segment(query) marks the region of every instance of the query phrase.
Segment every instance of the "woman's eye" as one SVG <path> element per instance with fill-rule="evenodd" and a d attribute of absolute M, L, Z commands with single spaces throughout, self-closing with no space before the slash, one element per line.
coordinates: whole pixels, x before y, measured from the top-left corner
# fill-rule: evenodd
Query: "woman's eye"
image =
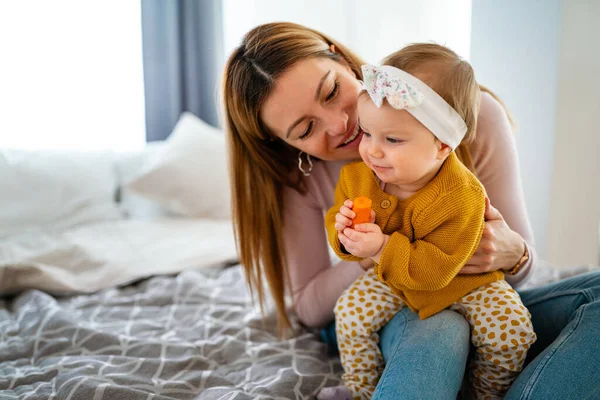
<path fill-rule="evenodd" d="M 308 126 L 305 132 L 300 136 L 299 137 L 300 140 L 303 140 L 307 138 L 310 134 L 312 130 L 313 125 L 313 121 L 311 121 Z"/>
<path fill-rule="evenodd" d="M 335 97 L 339 89 L 339 83 L 336 81 L 333 88 L 326 98 L 326 101 L 329 101 Z"/>

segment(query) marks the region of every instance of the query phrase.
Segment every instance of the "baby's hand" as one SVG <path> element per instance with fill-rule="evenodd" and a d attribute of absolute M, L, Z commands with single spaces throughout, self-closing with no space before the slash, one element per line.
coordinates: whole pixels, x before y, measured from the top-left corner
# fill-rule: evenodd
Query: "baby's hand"
<path fill-rule="evenodd" d="M 341 207 L 339 212 L 335 215 L 335 221 L 336 221 L 334 226 L 337 231 L 341 232 L 348 227 L 352 226 L 352 221 L 356 214 L 352 210 L 353 206 L 353 202 L 348 198 Z"/>
<path fill-rule="evenodd" d="M 357 257 L 365 258 L 379 256 L 386 242 L 386 235 L 382 233 L 381 228 L 377 225 L 373 223 L 363 223 L 355 226 L 355 229 L 349 228 L 344 229 L 343 232 L 339 232 L 338 235 L 340 242 L 349 253 Z"/>

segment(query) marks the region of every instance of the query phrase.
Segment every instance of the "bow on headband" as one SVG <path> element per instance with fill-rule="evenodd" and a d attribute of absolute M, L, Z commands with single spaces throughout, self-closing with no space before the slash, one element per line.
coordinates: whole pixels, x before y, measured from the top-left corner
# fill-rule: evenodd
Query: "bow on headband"
<path fill-rule="evenodd" d="M 385 97 L 392 107 L 399 110 L 415 107 L 423 103 L 424 95 L 416 88 L 397 76 L 388 74 L 387 72 L 375 66 L 367 65 L 363 65 L 362 69 L 364 81 L 362 86 L 368 93 L 377 107 L 381 107 Z"/>
<path fill-rule="evenodd" d="M 388 65 L 380 66 L 362 65 L 363 77 L 363 87 L 368 93 L 377 107 L 381 107 L 384 97 L 392 107 L 398 110 L 404 109 L 412 115 L 426 127 L 441 141 L 454 149 L 460 144 L 467 130 L 467 126 L 459 114 L 437 93 L 427 85 L 414 76 L 400 69 Z"/>

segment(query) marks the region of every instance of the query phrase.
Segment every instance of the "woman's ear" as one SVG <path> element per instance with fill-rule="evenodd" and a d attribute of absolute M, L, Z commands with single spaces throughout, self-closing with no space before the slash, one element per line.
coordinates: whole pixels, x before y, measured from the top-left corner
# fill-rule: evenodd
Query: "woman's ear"
<path fill-rule="evenodd" d="M 336 48 L 334 44 L 331 44 L 329 48 L 332 53 L 337 53 Z"/>

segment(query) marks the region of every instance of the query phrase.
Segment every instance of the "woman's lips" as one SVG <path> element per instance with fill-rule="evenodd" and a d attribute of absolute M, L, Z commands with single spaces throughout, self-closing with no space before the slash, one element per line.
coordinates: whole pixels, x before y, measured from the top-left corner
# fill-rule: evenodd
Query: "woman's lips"
<path fill-rule="evenodd" d="M 355 123 L 352 128 L 343 138 L 340 143 L 336 148 L 346 147 L 347 146 L 352 144 L 357 141 L 356 140 L 360 138 L 361 136 L 360 132 L 358 132 L 358 125 L 359 124 Z M 354 135 L 356 133 L 356 137 L 351 141 L 347 143 L 345 143 L 348 139 Z"/>

